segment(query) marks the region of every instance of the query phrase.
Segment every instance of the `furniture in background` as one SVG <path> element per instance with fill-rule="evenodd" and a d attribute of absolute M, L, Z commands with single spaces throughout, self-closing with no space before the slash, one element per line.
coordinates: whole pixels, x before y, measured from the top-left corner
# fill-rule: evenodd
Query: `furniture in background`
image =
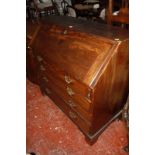
<path fill-rule="evenodd" d="M 68 16 L 79 18 L 81 18 L 89 20 L 96 20 L 100 18 L 100 19 L 105 20 L 105 5 L 100 6 L 100 1 L 98 0 L 86 0 L 81 2 L 75 3 L 71 6 L 72 5 L 67 5 L 67 2 L 66 4 L 65 15 Z M 64 1 L 66 0 L 62 0 Z"/>
<path fill-rule="evenodd" d="M 98 16 L 98 10 L 100 6 L 99 4 L 99 0 L 86 0 L 81 3 L 74 4 L 73 8 L 74 8 L 77 15 L 77 17 L 84 17 L 88 19 L 88 20 L 94 18 Z"/>
<path fill-rule="evenodd" d="M 99 0 L 89 0 L 79 1 L 61 0 L 27 0 L 27 14 L 29 18 L 33 20 L 38 19 L 42 16 L 46 16 L 52 14 L 62 15 L 69 16 L 73 17 L 80 18 L 80 17 L 84 19 L 93 20 L 100 19 L 105 20 L 105 9 L 106 7 L 104 2 L 101 3 Z"/>
<path fill-rule="evenodd" d="M 113 26 L 62 16 L 49 16 L 41 19 L 40 23 L 31 35 L 30 40 L 27 46 L 27 63 L 32 62 L 28 65 L 27 72 L 28 78 L 39 85 L 43 93 L 48 95 L 57 105 L 79 128 L 83 132 L 90 143 L 93 143 L 107 126 L 120 115 L 121 115 L 122 109 L 126 101 L 128 94 L 128 31 L 125 29 L 111 27 Z M 30 36 L 29 32 L 26 34 Z M 28 61 L 30 57 L 31 61 Z"/>
<path fill-rule="evenodd" d="M 35 19 L 39 20 L 39 18 L 43 16 L 47 16 L 53 14 L 59 15 L 59 13 L 57 3 L 56 3 L 52 0 L 27 0 L 27 12 L 29 12 L 30 19 L 34 20 Z"/>
<path fill-rule="evenodd" d="M 124 26 L 126 23 L 128 26 L 129 22 L 129 0 L 120 0 L 122 1 L 120 6 L 119 9 L 120 10 L 115 11 L 117 10 L 114 10 L 115 1 L 113 0 L 109 0 L 109 3 L 107 11 L 107 23 L 110 24 L 116 23 L 120 23 Z"/>
<path fill-rule="evenodd" d="M 59 14 L 58 8 L 56 3 L 52 0 L 33 0 L 34 2 L 35 7 L 37 11 L 38 15 L 42 15 L 40 14 L 43 13 L 47 15 L 50 14 Z"/>
<path fill-rule="evenodd" d="M 69 11 L 68 12 L 68 7 L 72 7 L 71 1 L 63 0 L 61 2 L 61 6 L 63 15 L 67 15 Z M 73 16 L 77 17 L 74 15 L 72 15 L 72 11 L 70 15 L 70 16 L 75 17 Z"/>

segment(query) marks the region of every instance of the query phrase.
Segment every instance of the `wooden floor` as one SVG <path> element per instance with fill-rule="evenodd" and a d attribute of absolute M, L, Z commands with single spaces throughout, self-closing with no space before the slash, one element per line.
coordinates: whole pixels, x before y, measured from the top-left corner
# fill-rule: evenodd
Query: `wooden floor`
<path fill-rule="evenodd" d="M 26 84 L 27 84 L 27 114 L 27 137 L 26 135 L 27 152 L 33 152 L 37 155 L 128 155 L 123 149 L 128 142 L 127 135 L 127 131 L 123 123 L 123 122 L 117 120 L 110 125 L 101 135 L 98 140 L 93 146 L 89 146 L 85 141 L 85 137 L 79 130 L 65 115 L 47 96 L 42 96 L 42 95 L 38 86 L 34 84 L 27 80 Z"/>

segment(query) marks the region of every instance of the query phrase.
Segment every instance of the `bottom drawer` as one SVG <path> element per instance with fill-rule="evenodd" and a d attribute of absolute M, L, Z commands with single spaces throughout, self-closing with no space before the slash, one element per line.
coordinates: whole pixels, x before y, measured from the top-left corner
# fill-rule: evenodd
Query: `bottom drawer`
<path fill-rule="evenodd" d="M 65 103 L 61 98 L 59 98 L 57 94 L 50 90 L 50 88 L 42 86 L 41 87 L 42 91 L 46 93 L 62 111 L 68 116 L 69 116 L 69 117 L 82 131 L 83 132 L 86 134 L 90 133 L 89 132 L 90 126 L 90 122 L 84 120 L 74 111 L 66 104 Z"/>

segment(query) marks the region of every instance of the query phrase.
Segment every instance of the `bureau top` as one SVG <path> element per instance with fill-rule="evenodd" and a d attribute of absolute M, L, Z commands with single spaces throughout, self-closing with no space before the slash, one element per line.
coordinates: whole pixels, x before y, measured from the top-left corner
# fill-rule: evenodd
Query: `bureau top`
<path fill-rule="evenodd" d="M 51 16 L 46 17 L 40 21 L 43 23 L 56 24 L 60 25 L 64 27 L 67 27 L 72 26 L 73 28 L 74 29 L 78 31 L 88 33 L 94 35 L 96 35 L 102 37 L 108 38 L 113 40 L 118 39 L 121 41 L 124 40 L 128 39 L 128 30 L 117 27 L 111 26 L 106 24 L 100 23 L 89 21 L 84 20 L 80 19 L 72 18 L 74 17 L 58 16 L 53 15 Z"/>

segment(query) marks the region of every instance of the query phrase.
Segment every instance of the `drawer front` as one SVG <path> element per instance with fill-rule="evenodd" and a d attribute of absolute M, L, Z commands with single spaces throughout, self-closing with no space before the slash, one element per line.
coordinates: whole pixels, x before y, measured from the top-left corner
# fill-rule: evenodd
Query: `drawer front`
<path fill-rule="evenodd" d="M 62 91 L 62 87 L 59 87 L 55 81 L 53 80 L 55 79 L 49 78 L 46 77 L 48 76 L 42 75 L 38 78 L 41 80 L 39 80 L 41 84 L 45 87 L 49 87 L 51 90 L 51 91 L 56 93 L 65 103 L 66 104 L 72 109 L 78 113 L 79 113 L 87 120 L 91 121 L 92 117 L 92 114 L 87 110 L 85 109 L 89 109 L 91 108 L 87 105 L 84 105 L 80 106 L 82 105 L 78 103 L 80 102 L 76 102 L 75 99 L 70 96 L 63 90 Z M 83 102 L 82 104 L 84 104 Z"/>
<path fill-rule="evenodd" d="M 38 66 L 40 67 L 40 72 L 39 70 L 38 77 L 39 75 L 41 79 L 42 77 L 46 83 L 47 82 L 49 83 L 48 84 L 52 86 L 54 83 L 61 91 L 61 93 L 59 94 L 61 97 L 62 92 L 68 96 L 69 96 L 75 101 L 82 107 L 86 110 L 89 111 L 90 111 L 90 109 L 91 101 L 87 99 L 89 98 L 84 97 L 80 94 L 75 91 L 71 86 L 72 85 L 68 84 L 56 77 L 54 76 L 56 75 L 48 72 L 49 70 L 42 65 Z M 47 81 L 51 81 L 49 82 Z"/>
<path fill-rule="evenodd" d="M 62 99 L 58 97 L 58 96 L 55 92 L 50 89 L 52 88 L 46 87 L 43 85 L 41 85 L 41 88 L 54 102 L 67 116 L 69 116 L 70 119 L 85 133 L 88 133 L 90 128 L 90 124 L 91 126 L 90 122 L 87 121 L 82 118 L 79 114 L 74 111 L 66 104 L 65 103 Z"/>
<path fill-rule="evenodd" d="M 39 64 L 40 70 L 45 71 L 52 75 L 56 78 L 57 78 L 64 83 L 70 86 L 77 94 L 81 94 L 83 96 L 87 98 L 87 100 L 90 100 L 91 101 L 92 96 L 91 89 L 87 86 L 71 76 L 67 73 L 66 73 L 60 69 L 55 65 L 51 63 L 51 65 L 48 61 L 44 60 L 47 58 L 43 58 L 41 55 L 37 55 L 36 57 Z"/>

